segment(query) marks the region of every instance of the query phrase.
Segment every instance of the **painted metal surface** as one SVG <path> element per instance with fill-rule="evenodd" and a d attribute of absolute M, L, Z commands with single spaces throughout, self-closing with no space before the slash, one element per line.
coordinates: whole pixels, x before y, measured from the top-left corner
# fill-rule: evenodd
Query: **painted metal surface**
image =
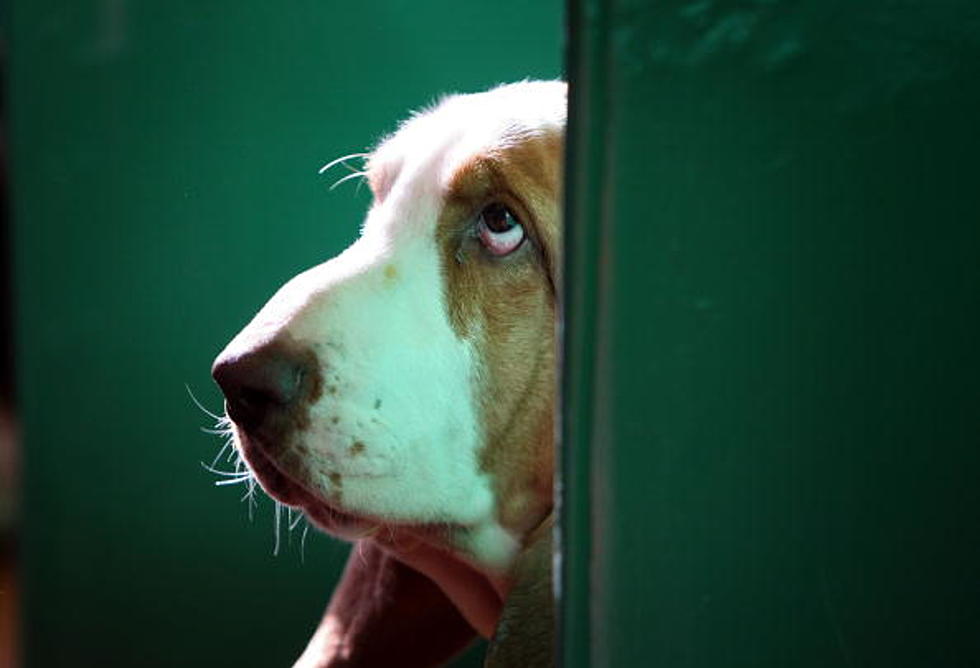
<path fill-rule="evenodd" d="M 574 0 L 571 5 L 573 44 L 569 66 L 573 90 L 566 297 L 565 472 L 564 666 L 814 666 L 974 666 L 980 663 L 980 485 L 980 359 L 977 314 L 980 303 L 980 169 L 980 9 L 969 1 L 779 2 L 662 2 Z"/>

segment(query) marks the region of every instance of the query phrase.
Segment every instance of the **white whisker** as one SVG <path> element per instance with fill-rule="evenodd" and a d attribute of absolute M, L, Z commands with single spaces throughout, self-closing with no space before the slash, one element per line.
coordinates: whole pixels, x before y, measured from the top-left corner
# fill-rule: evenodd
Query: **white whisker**
<path fill-rule="evenodd" d="M 319 175 L 324 173 L 336 165 L 344 163 L 348 160 L 356 158 L 363 158 L 368 156 L 368 153 L 353 153 L 335 159 L 329 162 L 319 169 Z"/>
<path fill-rule="evenodd" d="M 280 548 L 280 528 L 283 505 L 277 501 L 275 502 L 274 521 L 275 541 L 274 546 L 273 555 L 278 556 Z"/>
<path fill-rule="evenodd" d="M 223 486 L 233 484 L 240 484 L 248 481 L 252 477 L 249 475 L 247 476 L 243 476 L 238 478 L 234 478 L 216 481 L 214 483 L 215 486 Z"/>
<path fill-rule="evenodd" d="M 301 563 L 305 563 L 305 545 L 306 539 L 308 532 L 310 526 L 308 522 L 304 526 L 303 532 L 301 537 L 300 554 Z"/>
<path fill-rule="evenodd" d="M 185 383 L 185 388 L 192 400 L 199 409 L 207 415 L 215 420 L 220 424 L 224 423 L 228 419 L 223 416 L 217 415 L 205 408 L 195 396 L 188 384 Z"/>
<path fill-rule="evenodd" d="M 232 439 L 227 439 L 213 460 L 211 464 L 212 469 L 216 468 L 220 459 L 221 459 L 223 455 L 232 443 Z M 231 462 L 230 458 L 226 461 Z"/>
<path fill-rule="evenodd" d="M 356 178 L 364 178 L 367 172 L 359 171 L 347 175 L 334 182 L 334 184 L 329 187 L 329 190 L 332 191 L 340 185 L 346 181 Z"/>
<path fill-rule="evenodd" d="M 254 477 L 249 477 L 247 490 L 240 500 L 243 502 L 247 502 L 248 506 L 248 513 L 250 522 L 254 521 L 254 510 L 257 505 L 257 501 L 255 493 L 255 481 Z"/>
<path fill-rule="evenodd" d="M 240 471 L 226 471 L 217 469 L 202 462 L 200 462 L 204 469 L 213 474 L 225 477 L 249 477 L 251 473 L 244 473 Z"/>

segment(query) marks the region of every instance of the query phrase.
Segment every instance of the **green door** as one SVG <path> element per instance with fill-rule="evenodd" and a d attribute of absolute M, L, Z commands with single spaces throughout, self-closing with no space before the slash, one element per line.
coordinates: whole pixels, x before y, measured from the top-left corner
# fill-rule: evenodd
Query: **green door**
<path fill-rule="evenodd" d="M 570 78 L 573 90 L 568 200 L 564 452 L 563 666 L 688 667 L 980 666 L 980 184 L 980 10 L 974 1 L 661 2 L 572 0 Z"/>

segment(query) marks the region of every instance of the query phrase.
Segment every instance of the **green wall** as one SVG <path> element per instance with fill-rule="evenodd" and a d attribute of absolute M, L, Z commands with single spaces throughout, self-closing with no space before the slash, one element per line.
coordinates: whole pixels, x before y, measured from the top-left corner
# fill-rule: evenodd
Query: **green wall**
<path fill-rule="evenodd" d="M 23 549 L 26 666 L 41 668 L 64 666 L 284 666 L 297 656 L 319 618 L 347 549 L 340 542 L 310 534 L 301 553 L 297 531 L 274 557 L 272 507 L 263 500 L 251 522 L 239 488 L 218 488 L 199 462 L 212 460 L 220 443 L 197 429 L 211 423 L 190 401 L 184 384 L 212 411 L 221 404 L 208 372 L 213 357 L 284 279 L 338 252 L 354 239 L 368 196 L 351 182 L 328 192 L 339 171 L 321 178 L 316 170 L 329 159 L 368 147 L 405 115 L 445 91 L 474 90 L 525 77 L 553 78 L 561 75 L 562 8 L 559 2 L 260 2 L 166 2 L 17 0 L 9 8 L 19 397 L 26 455 Z"/>
<path fill-rule="evenodd" d="M 980 666 L 980 346 L 980 167 L 980 8 L 972 0 L 839 2 L 575 0 L 569 4 L 574 41 L 568 69 L 573 88 L 567 239 L 565 433 L 565 667 L 773 668 Z"/>

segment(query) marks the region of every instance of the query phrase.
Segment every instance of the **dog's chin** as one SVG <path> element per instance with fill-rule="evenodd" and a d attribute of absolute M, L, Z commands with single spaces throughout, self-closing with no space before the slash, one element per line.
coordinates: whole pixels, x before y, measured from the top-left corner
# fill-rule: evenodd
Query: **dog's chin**
<path fill-rule="evenodd" d="M 279 468 L 264 451 L 261 442 L 240 430 L 236 430 L 236 445 L 262 489 L 273 499 L 288 506 L 300 509 L 312 523 L 322 530 L 343 539 L 356 540 L 372 534 L 383 524 L 377 520 L 347 512 L 339 509 L 319 497 Z"/>

